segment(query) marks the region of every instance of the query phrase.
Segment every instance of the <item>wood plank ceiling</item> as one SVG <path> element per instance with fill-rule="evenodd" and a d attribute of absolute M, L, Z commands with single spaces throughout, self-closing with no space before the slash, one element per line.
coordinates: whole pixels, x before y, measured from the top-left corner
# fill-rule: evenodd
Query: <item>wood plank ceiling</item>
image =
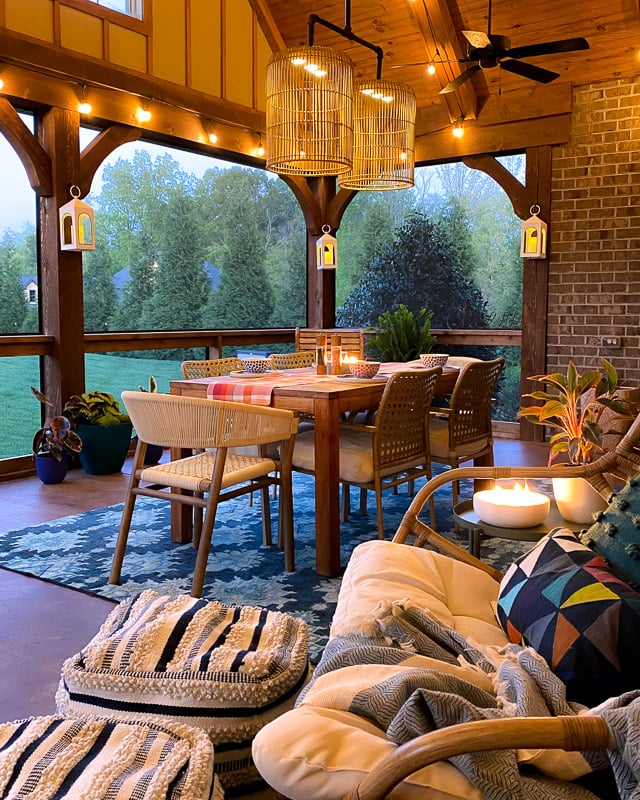
<path fill-rule="evenodd" d="M 384 49 L 382 77 L 409 84 L 416 92 L 418 107 L 417 136 L 433 136 L 449 130 L 451 123 L 463 116 L 466 125 L 479 128 L 529 119 L 542 119 L 569 108 L 571 86 L 637 76 L 640 66 L 640 11 L 637 0 L 541 0 L 537 4 L 519 0 L 492 0 L 491 33 L 510 37 L 511 48 L 576 37 L 587 38 L 589 50 L 521 59 L 536 66 L 559 73 L 559 78 L 545 85 L 512 73 L 498 66 L 479 69 L 456 91 L 443 95 L 438 91 L 471 65 L 455 61 L 467 56 L 467 41 L 461 30 L 488 32 L 488 8 L 486 0 L 353 0 L 349 4 L 338 0 L 251 0 L 273 49 L 307 43 L 309 15 L 313 13 L 341 28 L 350 20 L 352 33 Z M 316 24 L 314 42 L 347 52 L 354 62 L 356 77 L 375 77 L 376 57 L 371 50 L 341 37 L 326 27 Z M 436 75 L 428 75 L 425 68 L 431 60 L 436 64 Z"/>

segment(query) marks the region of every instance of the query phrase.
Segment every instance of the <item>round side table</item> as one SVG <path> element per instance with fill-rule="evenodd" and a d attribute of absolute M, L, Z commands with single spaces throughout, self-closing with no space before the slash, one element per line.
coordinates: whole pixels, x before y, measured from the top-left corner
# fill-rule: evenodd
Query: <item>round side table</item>
<path fill-rule="evenodd" d="M 563 518 L 558 510 L 554 500 L 551 500 L 550 512 L 543 522 L 537 526 L 525 528 L 501 527 L 487 523 L 481 520 L 474 511 L 472 500 L 466 500 L 457 504 L 453 510 L 454 521 L 469 532 L 469 552 L 476 557 L 480 558 L 480 547 L 482 539 L 492 537 L 520 541 L 535 542 L 551 530 L 558 527 L 564 527 L 574 531 L 582 530 L 589 526 L 568 521 Z"/>

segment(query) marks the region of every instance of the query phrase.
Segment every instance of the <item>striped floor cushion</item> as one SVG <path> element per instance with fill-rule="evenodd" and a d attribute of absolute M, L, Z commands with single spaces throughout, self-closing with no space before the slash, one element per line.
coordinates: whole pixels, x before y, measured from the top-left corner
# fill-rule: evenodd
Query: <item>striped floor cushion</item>
<path fill-rule="evenodd" d="M 290 708 L 308 677 L 308 633 L 306 623 L 283 613 L 247 606 L 230 606 L 186 595 L 168 596 L 148 590 L 119 604 L 109 615 L 100 630 L 81 652 L 65 661 L 56 700 L 59 712 L 73 716 L 108 715 L 127 720 L 170 719 L 205 729 L 215 746 L 215 770 L 225 790 L 242 785 L 244 794 L 263 785 L 251 758 L 251 743 L 256 733 L 268 722 Z"/>
<path fill-rule="evenodd" d="M 57 715 L 49 715 L 0 724 L 0 797 L 12 798 L 27 797 L 45 800 L 64 797 L 70 800 L 105 800 L 109 798 L 134 798 L 140 800 L 221 800 L 224 796 L 213 771 L 214 752 L 210 739 L 201 730 L 174 723 L 152 724 L 130 723 L 104 718 L 79 720 Z"/>

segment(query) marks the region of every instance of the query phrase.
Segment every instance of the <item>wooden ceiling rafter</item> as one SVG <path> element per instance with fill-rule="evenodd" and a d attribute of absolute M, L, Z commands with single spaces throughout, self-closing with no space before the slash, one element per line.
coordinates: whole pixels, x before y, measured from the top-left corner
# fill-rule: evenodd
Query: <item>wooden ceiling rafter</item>
<path fill-rule="evenodd" d="M 441 89 L 463 72 L 463 67 L 454 60 L 466 57 L 459 40 L 458 33 L 448 6 L 445 0 L 406 0 L 408 8 L 418 25 L 426 46 L 426 60 L 434 59 L 433 63 Z M 477 94 L 472 82 L 466 82 L 454 93 L 442 95 L 451 122 L 461 119 L 476 120 L 484 100 Z M 437 52 L 440 58 L 435 57 Z"/>

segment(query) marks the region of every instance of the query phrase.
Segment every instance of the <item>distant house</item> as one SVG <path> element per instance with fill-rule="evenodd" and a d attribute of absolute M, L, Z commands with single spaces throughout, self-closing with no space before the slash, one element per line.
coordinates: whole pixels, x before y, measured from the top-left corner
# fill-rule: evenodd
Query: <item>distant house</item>
<path fill-rule="evenodd" d="M 36 275 L 28 275 L 24 276 L 21 276 L 21 282 L 22 288 L 26 301 L 31 305 L 36 305 L 38 301 L 38 284 Z"/>

